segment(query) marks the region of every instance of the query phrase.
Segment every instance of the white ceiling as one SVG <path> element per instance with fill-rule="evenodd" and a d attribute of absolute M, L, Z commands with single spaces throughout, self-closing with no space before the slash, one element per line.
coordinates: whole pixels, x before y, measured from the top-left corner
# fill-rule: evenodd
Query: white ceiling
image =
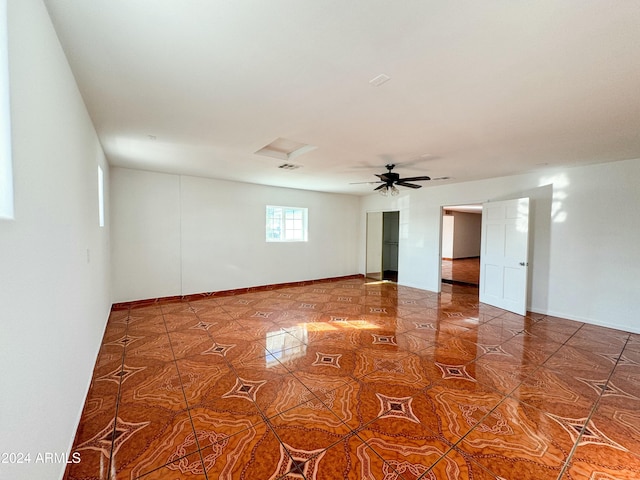
<path fill-rule="evenodd" d="M 325 191 L 359 194 L 370 193 L 372 185 L 348 185 L 352 182 L 374 181 L 386 163 L 410 164 L 395 170 L 405 176 L 454 177 L 439 184 L 513 174 L 545 168 L 640 158 L 640 1 L 539 0 L 534 2 L 498 1 L 262 0 L 45 0 L 111 165 Z M 277 169 L 282 160 L 253 153 L 279 137 L 318 147 L 289 161 L 302 167 L 294 170 Z M 381 73 L 391 79 L 377 88 L 368 82 Z"/>

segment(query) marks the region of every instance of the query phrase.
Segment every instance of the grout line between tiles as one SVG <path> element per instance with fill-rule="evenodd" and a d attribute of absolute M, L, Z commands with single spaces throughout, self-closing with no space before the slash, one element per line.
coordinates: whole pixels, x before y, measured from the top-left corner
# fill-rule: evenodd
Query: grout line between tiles
<path fill-rule="evenodd" d="M 230 372 L 232 372 L 236 378 L 242 382 L 241 378 L 238 374 L 232 363 L 227 358 L 226 354 L 222 355 L 222 356 L 226 365 Z M 224 309 L 224 305 L 222 305 L 215 299 L 217 306 L 221 308 L 231 321 L 237 323 L 235 319 L 228 310 Z M 263 422 L 267 424 L 267 428 L 269 428 L 266 417 L 255 401 L 251 400 L 261 417 Z M 198 321 L 202 321 L 195 308 L 191 304 L 191 302 L 187 302 L 190 308 Z M 209 330 L 205 330 L 206 334 L 215 345 L 219 344 Z M 187 404 L 189 415 L 195 432 L 195 427 L 191 415 L 191 411 L 192 407 Z M 198 450 L 202 459 L 202 452 L 203 448 L 198 445 Z M 241 432 L 235 432 L 232 436 L 236 434 Z M 247 428 L 253 428 L 253 424 L 251 426 Z M 186 393 L 185 395 L 185 402 L 186 400 Z M 203 463 L 204 468 L 204 460 Z"/>
<path fill-rule="evenodd" d="M 174 365 L 178 375 L 178 378 L 185 403 L 185 406 L 194 435 L 194 439 L 203 470 L 204 477 L 208 480 L 208 476 L 206 470 L 198 437 L 190 410 L 181 375 L 176 359 L 170 334 L 168 328 L 163 307 L 160 304 L 160 308 L 167 337 L 171 351 Z M 194 452 L 190 452 L 187 456 L 196 453 Z M 164 465 L 170 464 L 168 463 Z"/>
<path fill-rule="evenodd" d="M 625 349 L 629 341 L 629 335 L 619 354 L 615 364 L 610 373 L 605 384 L 605 388 L 603 388 L 593 406 L 570 452 L 557 480 L 562 480 L 563 476 L 568 469 L 573 455 L 577 449 L 581 439 L 598 407 L 603 396 L 619 363 Z"/>
<path fill-rule="evenodd" d="M 457 446 L 463 443 L 465 438 L 481 424 L 486 419 L 501 405 L 502 405 L 507 398 L 513 398 L 510 394 L 519 386 L 517 386 L 508 394 L 504 394 L 498 391 L 497 391 L 503 398 L 488 412 L 479 420 L 476 423 L 472 428 L 456 441 L 453 445 L 438 461 L 433 464 L 425 474 L 425 475 L 432 470 L 439 461 L 447 455 L 449 451 L 453 450 Z M 561 344 L 555 351 L 548 356 L 547 360 L 561 349 L 564 344 Z M 543 365 L 539 365 L 529 376 L 538 371 Z M 495 476 L 493 472 L 483 467 L 490 473 Z M 567 462 L 570 457 L 572 452 L 571 451 L 567 458 Z M 494 388 L 488 387 L 492 390 L 496 390 Z M 575 335 L 579 329 L 578 330 L 571 336 Z M 519 402 L 521 401 L 516 399 L 515 400 Z M 561 470 L 561 473 L 565 470 Z M 520 386 L 522 383 L 520 381 Z M 565 465 L 567 464 L 565 461 Z"/>
<path fill-rule="evenodd" d="M 198 452 L 195 449 L 194 451 L 187 453 L 186 454 L 172 460 L 172 461 L 162 465 L 156 467 L 152 469 L 147 471 L 140 475 L 136 477 L 136 480 L 138 479 L 142 479 L 166 467 L 190 456 Z"/>
<path fill-rule="evenodd" d="M 272 433 L 292 461 L 294 460 L 289 451 L 280 437 L 271 421 L 271 419 L 280 415 L 285 412 L 281 412 L 270 417 L 266 415 L 266 414 L 254 400 L 253 402 L 264 421 L 267 427 Z M 309 389 L 305 383 L 295 376 L 294 372 L 290 371 L 284 364 L 283 367 L 287 370 L 289 375 L 293 375 L 304 387 L 334 415 L 336 414 L 327 407 L 325 403 L 320 399 Z M 338 439 L 322 450 L 325 451 L 333 447 L 346 438 L 356 435 L 356 431 L 350 429 L 350 432 L 346 435 Z M 231 363 L 228 361 L 229 368 L 232 369 L 238 378 L 237 372 Z M 285 331 L 282 332 L 295 338 L 297 338 L 289 332 Z M 339 417 L 336 417 L 340 422 L 348 427 Z M 291 408 L 296 408 L 303 404 L 299 404 Z M 306 479 L 303 473 L 299 474 Z M 286 474 L 280 478 L 284 478 L 288 475 Z M 225 310 L 223 305 L 220 306 Z M 229 314 L 232 319 L 233 317 Z"/>
<path fill-rule="evenodd" d="M 118 414 L 120 403 L 121 392 L 123 380 L 123 376 L 121 374 L 118 383 L 118 388 L 115 409 L 113 422 L 114 422 L 112 433 L 112 438 L 107 471 L 107 475 L 110 476 L 111 472 L 111 468 L 113 461 L 113 451 L 116 438 L 115 432 L 116 433 Z M 124 337 L 125 341 L 128 337 L 129 326 L 131 314 L 131 307 L 128 307 L 127 318 L 125 329 Z M 125 362 L 125 358 L 127 346 L 127 342 L 125 342 L 123 346 L 122 359 L 121 361 L 120 372 L 123 372 Z"/>

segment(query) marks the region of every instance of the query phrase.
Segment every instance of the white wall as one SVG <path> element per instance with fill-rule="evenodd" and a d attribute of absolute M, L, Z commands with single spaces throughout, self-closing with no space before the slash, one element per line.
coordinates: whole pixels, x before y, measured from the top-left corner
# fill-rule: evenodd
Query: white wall
<path fill-rule="evenodd" d="M 480 256 L 481 238 L 481 222 L 482 218 L 480 214 L 461 212 L 452 212 L 454 219 L 453 254 L 454 259 L 475 257 Z"/>
<path fill-rule="evenodd" d="M 358 273 L 358 244 L 359 198 L 351 196 L 263 186 L 218 180 L 117 168 L 113 168 L 111 181 L 112 197 L 113 286 L 115 301 L 120 301 L 223 290 L 347 275 Z M 309 222 L 308 243 L 266 243 L 265 238 L 265 208 L 267 204 L 308 208 Z"/>
<path fill-rule="evenodd" d="M 111 220 L 113 285 L 114 301 L 120 301 L 177 295 L 181 293 L 180 200 L 180 180 L 179 176 L 117 168 L 111 168 Z"/>
<path fill-rule="evenodd" d="M 450 259 L 454 259 L 454 224 L 455 220 L 453 215 L 449 214 L 450 215 L 443 215 L 442 219 L 441 248 L 441 254 L 442 258 Z"/>
<path fill-rule="evenodd" d="M 439 292 L 439 263 L 440 207 L 446 205 L 481 202 L 527 196 L 531 198 L 530 279 L 529 309 L 538 312 L 639 332 L 640 290 L 640 216 L 636 213 L 640 200 L 640 159 L 563 169 L 449 185 L 429 186 L 416 191 L 405 191 L 398 197 L 367 196 L 362 199 L 361 218 L 366 212 L 399 209 L 401 226 L 399 272 L 399 284 Z M 364 264 L 363 249 L 360 258 L 361 272 Z M 361 227 L 361 249 L 365 233 Z"/>
<path fill-rule="evenodd" d="M 366 259 L 366 263 L 364 268 L 365 274 L 368 278 L 382 279 L 383 270 L 382 259 L 383 237 L 383 212 L 371 212 L 366 215 L 366 236 L 365 241 Z"/>
<path fill-rule="evenodd" d="M 15 206 L 15 220 L 0 220 L 0 364 L 2 371 L 0 402 L 0 452 L 31 452 L 33 463 L 20 465 L 0 464 L 0 479 L 53 479 L 62 477 L 65 464 L 34 462 L 38 453 L 69 453 L 83 406 L 110 307 L 108 227 L 99 228 L 97 188 L 97 164 L 102 164 L 108 182 L 108 170 L 94 130 L 73 77 L 41 0 L 8 0 L 12 135 Z"/>

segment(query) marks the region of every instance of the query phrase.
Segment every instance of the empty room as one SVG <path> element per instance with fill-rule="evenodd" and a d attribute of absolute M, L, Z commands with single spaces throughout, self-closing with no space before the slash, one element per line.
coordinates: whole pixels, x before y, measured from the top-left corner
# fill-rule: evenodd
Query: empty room
<path fill-rule="evenodd" d="M 0 0 L 0 458 L 0 479 L 127 479 L 623 480 L 640 479 L 640 57 L 640 4 L 635 2 L 575 1 L 357 1 Z"/>

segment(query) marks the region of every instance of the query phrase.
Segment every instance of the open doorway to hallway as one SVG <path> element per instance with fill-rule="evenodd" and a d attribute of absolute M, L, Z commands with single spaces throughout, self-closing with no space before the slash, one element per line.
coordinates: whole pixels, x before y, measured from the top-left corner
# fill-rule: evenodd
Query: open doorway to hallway
<path fill-rule="evenodd" d="M 367 212 L 367 236 L 366 243 L 367 247 L 366 260 L 366 276 L 371 279 L 384 281 L 397 282 L 398 276 L 399 219 L 399 211 L 392 211 L 390 212 Z"/>
<path fill-rule="evenodd" d="M 441 245 L 441 280 L 443 284 L 449 285 L 478 286 L 480 278 L 480 262 L 482 215 L 482 204 L 470 204 L 466 205 L 442 206 Z"/>

